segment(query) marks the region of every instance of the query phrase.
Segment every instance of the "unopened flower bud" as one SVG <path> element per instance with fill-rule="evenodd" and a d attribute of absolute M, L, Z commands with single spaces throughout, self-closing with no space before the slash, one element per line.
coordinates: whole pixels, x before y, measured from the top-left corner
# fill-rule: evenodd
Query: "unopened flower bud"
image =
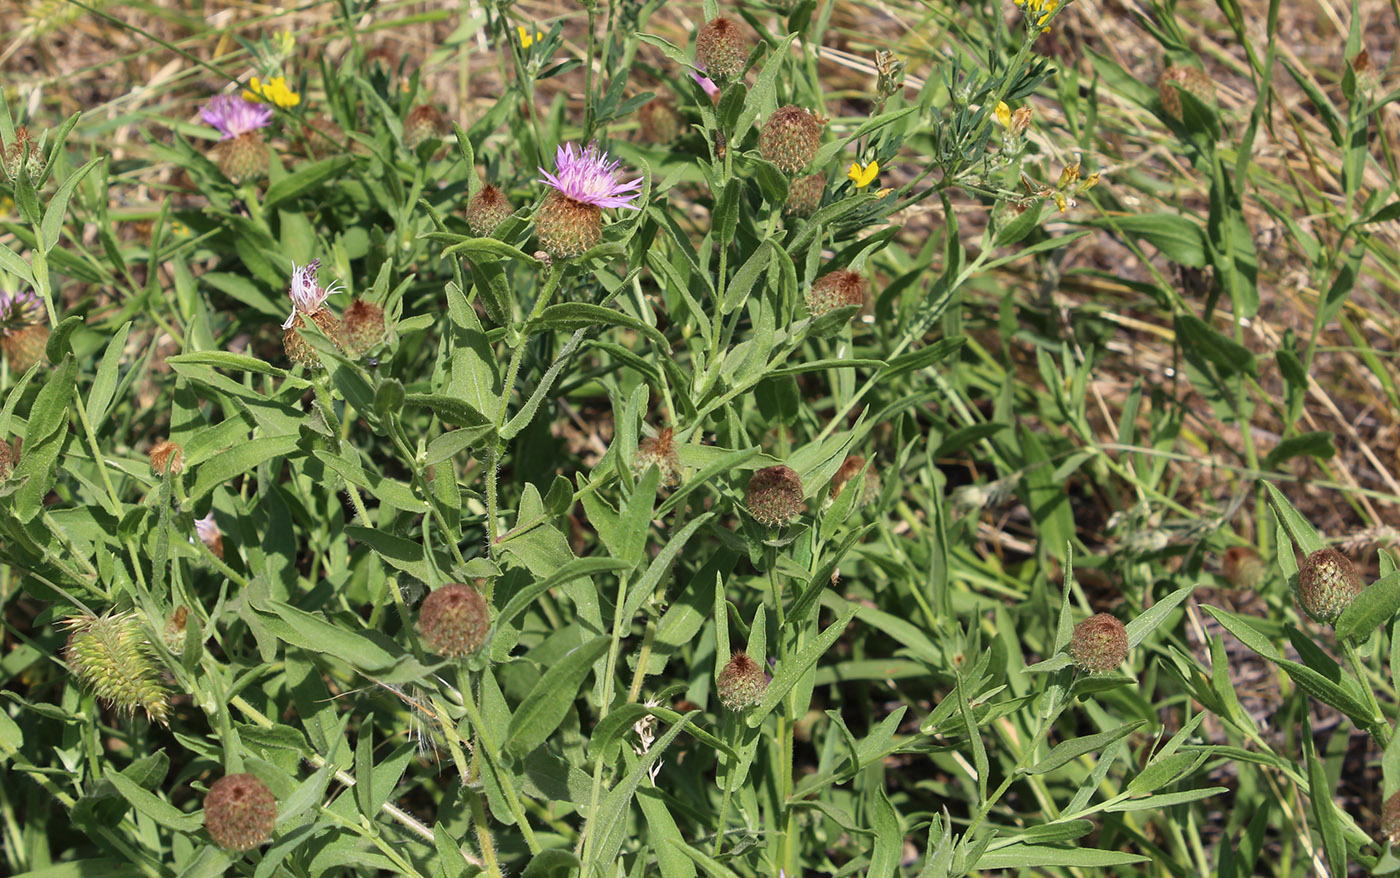
<path fill-rule="evenodd" d="M 1222 566 L 1222 571 L 1225 578 L 1234 588 L 1257 590 L 1267 575 L 1267 568 L 1259 553 L 1252 548 L 1243 546 L 1233 546 L 1226 550 Z"/>
<path fill-rule="evenodd" d="M 721 670 L 717 680 L 717 690 L 722 704 L 731 711 L 742 711 L 761 702 L 768 685 L 768 678 L 761 666 L 740 649 L 732 653 L 731 658 Z"/>
<path fill-rule="evenodd" d="M 174 475 L 181 473 L 183 469 L 183 449 L 177 444 L 168 440 L 163 440 L 152 447 L 149 453 L 149 462 L 152 475 L 163 476 L 168 472 Z"/>
<path fill-rule="evenodd" d="M 167 722 L 169 710 L 166 691 L 160 683 L 160 672 L 140 623 L 132 613 L 98 616 L 82 615 L 70 618 L 63 623 L 71 632 L 64 653 L 65 660 L 79 681 L 97 697 L 121 712 L 131 714 L 138 708 L 142 708 L 150 719 L 163 724 Z"/>
<path fill-rule="evenodd" d="M 1119 619 L 1109 614 L 1099 613 L 1077 624 L 1073 630 L 1069 646 L 1069 654 L 1075 665 L 1089 673 L 1107 673 L 1119 667 L 1127 657 L 1128 641 L 1125 627 Z"/>
<path fill-rule="evenodd" d="M 471 655 L 480 649 L 485 642 L 490 629 L 489 607 L 484 597 L 473 586 L 462 584 L 449 584 L 435 590 L 425 598 L 419 610 L 417 627 L 425 641 L 434 652 L 449 658 Z"/>
<path fill-rule="evenodd" d="M 665 427 L 659 431 L 656 437 L 642 439 L 639 443 L 634 461 L 634 469 L 639 476 L 653 465 L 657 466 L 661 477 L 661 484 L 665 486 L 673 486 L 679 483 L 680 470 L 679 459 L 674 444 L 674 432 L 672 427 Z"/>
<path fill-rule="evenodd" d="M 823 123 L 813 114 L 805 109 L 789 105 L 780 108 L 771 115 L 760 130 L 758 146 L 761 156 L 789 176 L 796 175 L 807 167 L 815 156 L 820 144 Z"/>
<path fill-rule="evenodd" d="M 3 158 L 0 167 L 6 178 L 15 183 L 23 172 L 33 185 L 37 187 L 43 170 L 44 162 L 38 143 L 31 138 L 26 126 L 18 126 L 15 130 L 14 140 L 7 144 L 0 139 L 0 154 Z"/>
<path fill-rule="evenodd" d="M 722 84 L 741 78 L 746 71 L 748 56 L 748 46 L 741 27 L 729 17 L 721 15 L 707 22 L 699 31 L 696 42 L 697 66 L 702 67 L 708 76 L 718 83 Z"/>
<path fill-rule="evenodd" d="M 340 332 L 340 341 L 347 356 L 357 359 L 363 356 L 384 339 L 386 331 L 385 316 L 381 307 L 358 298 L 349 305 L 341 319 Z"/>
<path fill-rule="evenodd" d="M 841 269 L 824 274 L 814 282 L 807 296 L 808 307 L 813 317 L 821 317 L 840 308 L 863 305 L 865 299 L 866 285 L 865 279 L 857 272 Z"/>
<path fill-rule="evenodd" d="M 1299 570 L 1296 597 L 1303 610 L 1317 622 L 1334 623 L 1361 592 L 1364 587 L 1351 561 L 1336 549 L 1324 548 L 1312 553 L 1305 558 Z"/>
<path fill-rule="evenodd" d="M 448 129 L 447 123 L 439 109 L 429 103 L 413 107 L 405 120 L 403 130 L 403 138 L 410 151 L 429 139 L 441 139 Z"/>
<path fill-rule="evenodd" d="M 748 483 L 746 494 L 746 504 L 753 518 L 763 524 L 775 527 L 784 526 L 802 513 L 804 506 L 804 493 L 800 476 L 788 466 L 781 464 L 757 470 Z"/>
<path fill-rule="evenodd" d="M 1166 114 L 1180 122 L 1183 117 L 1182 105 L 1176 85 L 1189 92 L 1203 103 L 1208 105 L 1215 103 L 1215 90 L 1212 81 L 1201 69 L 1189 66 L 1170 66 L 1163 71 L 1158 86 L 1159 96 Z"/>
<path fill-rule="evenodd" d="M 245 773 L 225 776 L 211 786 L 204 800 L 204 823 L 211 839 L 221 848 L 231 851 L 245 851 L 254 849 L 270 840 L 276 823 L 277 813 L 277 799 L 264 783 L 254 775 Z"/>
<path fill-rule="evenodd" d="M 249 131 L 230 139 L 221 141 L 213 147 L 212 154 L 215 163 L 227 179 L 236 184 L 253 181 L 266 175 L 269 164 L 269 156 L 268 147 L 259 131 Z"/>
<path fill-rule="evenodd" d="M 495 185 L 487 184 L 471 198 L 465 212 L 466 220 L 473 234 L 478 237 L 490 237 L 501 223 L 512 215 L 513 209 L 500 189 Z"/>
<path fill-rule="evenodd" d="M 670 144 L 680 137 L 682 130 L 682 120 L 675 107 L 673 99 L 663 95 L 654 98 L 642 106 L 638 113 L 639 122 L 638 137 L 642 142 L 661 145 Z"/>
<path fill-rule="evenodd" d="M 820 205 L 824 192 L 826 180 L 823 174 L 813 174 L 793 180 L 790 185 L 787 198 L 782 209 L 782 214 L 804 218 L 811 215 Z"/>

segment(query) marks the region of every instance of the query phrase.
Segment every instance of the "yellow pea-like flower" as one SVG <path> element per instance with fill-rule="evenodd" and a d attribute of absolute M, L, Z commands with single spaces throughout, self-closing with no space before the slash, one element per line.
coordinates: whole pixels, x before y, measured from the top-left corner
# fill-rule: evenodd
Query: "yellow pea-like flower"
<path fill-rule="evenodd" d="M 544 35 L 541 31 L 536 31 L 533 36 L 530 33 L 524 26 L 517 25 L 517 30 L 520 42 L 523 49 L 528 49 L 537 41 L 543 39 Z"/>
<path fill-rule="evenodd" d="M 289 88 L 284 77 L 274 77 L 265 82 L 254 76 L 250 80 L 248 89 L 243 92 L 243 97 L 247 100 L 254 101 L 261 100 L 285 109 L 299 105 L 301 101 L 301 96 Z"/>
<path fill-rule="evenodd" d="M 855 183 L 857 189 L 867 187 L 877 178 L 880 167 L 878 161 L 872 161 L 867 165 L 863 169 L 859 163 L 852 163 L 846 176 Z"/>
<path fill-rule="evenodd" d="M 999 101 L 994 111 L 994 115 L 996 119 L 1003 127 L 1010 128 L 1012 121 L 1011 111 L 1008 105 L 1003 101 Z"/>

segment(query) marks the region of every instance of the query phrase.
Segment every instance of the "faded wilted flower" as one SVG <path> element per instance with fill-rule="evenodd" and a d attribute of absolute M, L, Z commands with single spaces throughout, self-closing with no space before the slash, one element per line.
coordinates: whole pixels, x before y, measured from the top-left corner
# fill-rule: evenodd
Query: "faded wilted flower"
<path fill-rule="evenodd" d="M 410 149 L 414 149 L 420 144 L 430 139 L 441 139 L 449 128 L 447 122 L 438 108 L 430 104 L 424 104 L 412 108 L 404 123 L 403 134 L 405 145 Z"/>
<path fill-rule="evenodd" d="M 1077 624 L 1073 630 L 1069 646 L 1069 654 L 1075 665 L 1089 673 L 1106 673 L 1119 667 L 1126 658 L 1128 651 L 1128 641 L 1124 624 L 1117 618 L 1107 613 L 1099 613 Z"/>
<path fill-rule="evenodd" d="M 462 584 L 448 584 L 431 592 L 419 608 L 418 629 L 431 649 L 438 654 L 451 658 L 466 656 L 475 653 L 484 644 L 490 629 L 489 609 L 485 599 L 473 586 Z"/>
<path fill-rule="evenodd" d="M 465 212 L 467 222 L 473 234 L 479 237 L 489 237 L 503 221 L 512 215 L 513 209 L 504 195 L 498 187 L 492 184 L 487 184 L 471 198 Z"/>
<path fill-rule="evenodd" d="M 1396 792 L 1385 799 L 1382 807 L 1381 822 L 1381 835 L 1391 846 L 1400 846 L 1400 792 Z"/>
<path fill-rule="evenodd" d="M 166 724 L 169 712 L 166 691 L 160 682 L 160 672 L 138 618 L 132 613 L 109 613 L 99 618 L 84 614 L 67 619 L 62 623 L 71 631 L 64 653 L 65 659 L 80 682 L 98 697 L 123 713 L 132 714 L 139 706 L 152 721 Z"/>
<path fill-rule="evenodd" d="M 8 441 L 0 440 L 0 482 L 6 481 L 12 473 L 15 463 L 15 457 L 12 447 Z"/>
<path fill-rule="evenodd" d="M 1233 546 L 1226 550 L 1222 566 L 1224 576 L 1234 587 L 1254 590 L 1260 586 L 1267 574 L 1267 567 L 1258 552 L 1251 547 Z"/>
<path fill-rule="evenodd" d="M 820 317 L 840 308 L 849 307 L 859 307 L 864 303 L 866 291 L 866 280 L 858 273 L 844 268 L 826 273 L 814 282 L 807 296 L 808 307 L 813 317 Z"/>
<path fill-rule="evenodd" d="M 225 776 L 211 786 L 204 800 L 204 822 L 211 839 L 221 848 L 232 851 L 244 851 L 256 848 L 270 840 L 276 823 L 277 805 L 275 796 L 260 779 L 253 775 L 244 773 Z"/>
<path fill-rule="evenodd" d="M 224 559 L 224 551 L 221 532 L 218 527 L 212 510 L 203 518 L 195 521 L 196 534 L 199 538 L 220 561 Z"/>
<path fill-rule="evenodd" d="M 873 501 L 880 494 L 880 480 L 873 467 L 867 469 L 865 456 L 852 455 L 847 457 L 831 480 L 830 487 L 830 499 L 834 500 L 840 495 L 848 483 L 865 469 L 865 474 L 862 492 L 858 505 L 863 506 Z"/>
<path fill-rule="evenodd" d="M 768 685 L 768 678 L 761 666 L 741 650 L 735 650 L 732 654 L 731 658 L 721 670 L 717 680 L 717 690 L 722 704 L 731 711 L 741 711 L 760 703 Z"/>
<path fill-rule="evenodd" d="M 1203 103 L 1209 105 L 1215 103 L 1215 88 L 1209 77 L 1197 67 L 1173 65 L 1166 68 L 1159 79 L 1158 89 L 1163 108 L 1167 114 L 1178 121 L 1183 120 L 1183 110 L 1178 87 L 1187 91 Z"/>
<path fill-rule="evenodd" d="M 181 473 L 183 469 L 183 450 L 179 445 L 167 439 L 163 440 L 152 447 L 149 452 L 149 463 L 152 474 L 158 476 L 164 476 L 167 472 L 174 475 Z"/>
<path fill-rule="evenodd" d="M 327 297 L 339 289 L 336 285 L 326 288 L 321 288 L 315 278 L 320 259 L 314 259 L 304 267 L 293 264 L 292 278 L 288 293 L 293 305 L 291 313 L 282 326 L 284 347 L 290 361 L 312 368 L 319 366 L 319 360 L 313 347 L 298 334 L 297 330 L 305 325 L 302 319 L 303 315 L 311 319 L 329 339 L 339 343 L 341 328 L 338 320 L 329 310 L 323 307 Z"/>
<path fill-rule="evenodd" d="M 358 298 L 349 305 L 342 317 L 340 339 L 346 354 L 353 358 L 360 358 L 384 339 L 386 331 L 385 316 L 382 307 Z"/>
<path fill-rule="evenodd" d="M 748 483 L 746 494 L 746 504 L 753 518 L 761 523 L 776 527 L 784 525 L 800 515 L 804 507 L 804 494 L 800 476 L 788 466 L 780 464 L 757 470 Z"/>
<path fill-rule="evenodd" d="M 674 445 L 674 430 L 669 426 L 661 429 L 655 437 L 644 438 L 639 442 L 634 462 L 634 471 L 639 475 L 644 474 L 651 465 L 657 466 L 661 477 L 661 484 L 665 486 L 673 486 L 679 483 L 680 467 L 678 455 Z"/>
<path fill-rule="evenodd" d="M 4 157 L 0 164 L 0 169 L 9 180 L 17 182 L 22 171 L 28 177 L 32 185 L 38 186 L 44 165 L 44 159 L 39 144 L 32 139 L 26 126 L 16 126 L 14 140 L 7 144 L 0 138 L 0 157 Z"/>

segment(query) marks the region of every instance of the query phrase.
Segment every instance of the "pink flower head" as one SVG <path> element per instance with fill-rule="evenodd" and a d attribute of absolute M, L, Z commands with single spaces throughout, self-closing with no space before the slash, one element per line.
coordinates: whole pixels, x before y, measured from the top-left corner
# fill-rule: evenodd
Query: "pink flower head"
<path fill-rule="evenodd" d="M 40 323 L 44 312 L 43 302 L 32 290 L 26 290 L 21 292 L 11 293 L 0 292 L 0 330 L 7 331 Z"/>
<path fill-rule="evenodd" d="M 250 102 L 237 95 L 221 94 L 213 97 L 201 111 L 201 119 L 221 132 L 221 140 L 233 139 L 243 134 L 268 126 L 272 118 L 273 111 L 270 106 Z"/>
<path fill-rule="evenodd" d="M 640 210 L 632 202 L 643 182 L 641 177 L 621 184 L 617 179 L 619 164 L 617 160 L 609 160 L 606 152 L 600 150 L 595 141 L 580 151 L 571 143 L 558 146 L 556 154 L 556 175 L 539 168 L 543 178 L 538 181 L 545 183 L 572 200 L 604 208 L 625 208 Z"/>
<path fill-rule="evenodd" d="M 291 314 L 283 325 L 282 329 L 290 329 L 298 313 L 310 315 L 320 310 L 327 297 L 338 290 L 336 284 L 324 289 L 317 284 L 316 275 L 320 259 L 313 259 L 309 264 L 298 267 L 294 262 L 291 283 L 288 294 L 292 301 L 293 307 Z"/>
<path fill-rule="evenodd" d="M 719 87 L 707 76 L 702 73 L 697 69 L 690 72 L 691 77 L 697 82 L 712 100 L 716 99 L 720 93 Z"/>

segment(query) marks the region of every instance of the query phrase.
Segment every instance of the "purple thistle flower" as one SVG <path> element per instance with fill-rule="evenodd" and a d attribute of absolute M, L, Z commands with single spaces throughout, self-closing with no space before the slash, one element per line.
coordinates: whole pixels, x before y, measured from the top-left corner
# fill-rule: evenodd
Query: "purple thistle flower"
<path fill-rule="evenodd" d="M 0 327 L 6 331 L 40 323 L 44 312 L 43 302 L 31 289 L 11 294 L 0 291 Z"/>
<path fill-rule="evenodd" d="M 702 88 L 712 100 L 716 99 L 720 93 L 720 89 L 710 78 L 698 71 L 702 69 L 697 67 L 697 70 L 690 71 L 691 76 Z"/>
<path fill-rule="evenodd" d="M 247 101 L 240 96 L 229 94 L 221 94 L 213 97 L 200 113 L 202 119 L 221 133 L 221 140 L 229 140 L 267 126 L 272 119 L 273 111 L 270 106 Z"/>
<path fill-rule="evenodd" d="M 556 154 L 556 175 L 539 168 L 543 178 L 538 181 L 547 184 L 569 199 L 601 208 L 624 208 L 639 210 L 632 202 L 643 182 L 641 177 L 621 184 L 617 179 L 619 164 L 617 160 L 609 160 L 606 152 L 600 150 L 595 141 L 580 151 L 571 143 L 558 146 Z"/>
<path fill-rule="evenodd" d="M 339 287 L 335 285 L 322 289 L 316 281 L 316 275 L 319 264 L 319 257 L 306 265 L 298 267 L 294 262 L 291 283 L 288 294 L 293 304 L 292 312 L 281 328 L 290 329 L 298 313 L 310 315 L 319 311 L 329 295 L 337 291 Z"/>

